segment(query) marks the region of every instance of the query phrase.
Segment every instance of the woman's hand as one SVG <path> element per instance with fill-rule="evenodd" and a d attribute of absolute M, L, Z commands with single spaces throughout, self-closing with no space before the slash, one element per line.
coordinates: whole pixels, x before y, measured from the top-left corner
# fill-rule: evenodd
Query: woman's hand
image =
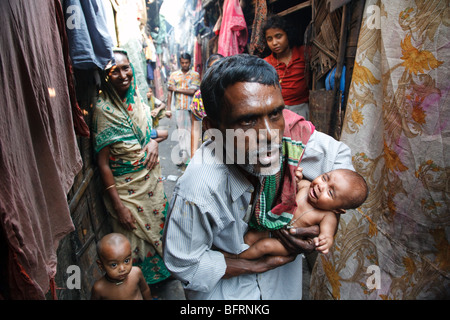
<path fill-rule="evenodd" d="M 127 207 L 123 206 L 119 207 L 121 208 L 116 208 L 116 211 L 118 216 L 118 220 L 124 228 L 131 231 L 132 230 L 137 229 L 136 224 L 135 226 L 136 221 L 131 212 Z"/>
<path fill-rule="evenodd" d="M 158 144 L 155 140 L 151 140 L 143 149 L 143 151 L 147 153 L 146 158 L 144 162 L 144 164 L 147 168 L 147 169 L 151 170 L 155 167 L 158 162 Z"/>

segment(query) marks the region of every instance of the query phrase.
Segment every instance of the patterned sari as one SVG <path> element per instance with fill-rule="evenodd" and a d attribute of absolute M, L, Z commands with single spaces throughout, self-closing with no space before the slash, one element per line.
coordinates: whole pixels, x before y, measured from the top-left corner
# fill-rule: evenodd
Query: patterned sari
<path fill-rule="evenodd" d="M 133 265 L 140 266 L 148 284 L 152 284 L 167 279 L 170 275 L 162 260 L 162 245 L 161 241 L 167 209 L 167 199 L 165 195 L 161 177 L 161 170 L 159 162 L 151 171 L 143 165 L 146 155 L 142 148 L 150 142 L 150 135 L 152 120 L 149 109 L 144 103 L 136 88 L 133 69 L 133 83 L 128 91 L 125 99 L 121 100 L 111 85 L 107 81 L 96 105 L 93 118 L 94 147 L 96 154 L 107 145 L 110 149 L 109 163 L 114 176 L 116 187 L 123 204 L 131 211 L 136 221 L 137 229 L 132 231 L 126 230 L 117 219 L 117 215 L 108 196 L 105 194 L 104 199 L 105 205 L 113 218 L 113 230 L 123 234 L 129 239 L 132 247 L 132 253 Z"/>

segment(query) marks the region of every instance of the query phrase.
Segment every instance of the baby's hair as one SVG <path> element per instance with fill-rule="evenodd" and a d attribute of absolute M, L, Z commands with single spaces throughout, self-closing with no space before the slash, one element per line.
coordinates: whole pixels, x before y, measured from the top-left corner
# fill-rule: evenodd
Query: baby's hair
<path fill-rule="evenodd" d="M 364 178 L 357 172 L 352 170 L 346 169 L 337 169 L 345 172 L 347 177 L 352 185 L 355 192 L 352 192 L 347 202 L 342 209 L 353 209 L 357 208 L 363 204 L 366 200 L 368 196 L 369 192 L 368 186 Z"/>

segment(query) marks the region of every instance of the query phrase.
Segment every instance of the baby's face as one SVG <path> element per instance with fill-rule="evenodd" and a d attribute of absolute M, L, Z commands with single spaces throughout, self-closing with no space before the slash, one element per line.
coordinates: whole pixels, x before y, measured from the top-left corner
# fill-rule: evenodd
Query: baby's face
<path fill-rule="evenodd" d="M 352 191 L 352 186 L 346 177 L 344 172 L 340 170 L 333 170 L 333 171 L 323 174 L 312 181 L 308 194 L 308 202 L 315 207 L 324 210 L 335 210 L 343 207 Z"/>
<path fill-rule="evenodd" d="M 104 269 L 109 278 L 119 281 L 124 281 L 128 275 L 131 271 L 132 267 L 131 251 L 131 247 L 129 242 L 123 242 L 120 244 L 115 246 L 109 245 L 105 245 L 100 258 Z"/>

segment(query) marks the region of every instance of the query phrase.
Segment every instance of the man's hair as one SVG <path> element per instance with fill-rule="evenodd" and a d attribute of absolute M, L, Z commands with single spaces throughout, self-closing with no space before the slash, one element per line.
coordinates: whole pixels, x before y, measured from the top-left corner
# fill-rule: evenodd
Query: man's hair
<path fill-rule="evenodd" d="M 369 190 L 368 186 L 364 178 L 360 174 L 355 171 L 347 169 L 336 169 L 341 170 L 345 172 L 347 178 L 352 186 L 354 191 L 349 196 L 348 202 L 344 206 L 342 209 L 353 209 L 357 208 L 363 204 L 366 200 L 368 196 Z"/>
<path fill-rule="evenodd" d="M 298 36 L 298 30 L 295 30 L 293 26 L 288 23 L 285 19 L 280 16 L 274 14 L 269 16 L 262 28 L 262 36 L 264 40 L 266 36 L 266 31 L 269 29 L 279 29 L 283 30 L 286 34 L 288 39 L 290 48 L 301 45 L 300 40 Z"/>
<path fill-rule="evenodd" d="M 192 61 L 191 56 L 191 55 L 187 53 L 183 53 L 180 55 L 180 59 L 186 59 L 190 61 Z"/>
<path fill-rule="evenodd" d="M 226 88 L 239 82 L 251 82 L 280 87 L 276 70 L 268 63 L 264 60 L 255 56 L 247 54 L 239 54 L 223 58 L 219 61 L 213 64 L 206 72 L 201 84 L 200 88 L 205 111 L 208 117 L 220 124 L 222 110 L 225 106 L 224 96 Z"/>

